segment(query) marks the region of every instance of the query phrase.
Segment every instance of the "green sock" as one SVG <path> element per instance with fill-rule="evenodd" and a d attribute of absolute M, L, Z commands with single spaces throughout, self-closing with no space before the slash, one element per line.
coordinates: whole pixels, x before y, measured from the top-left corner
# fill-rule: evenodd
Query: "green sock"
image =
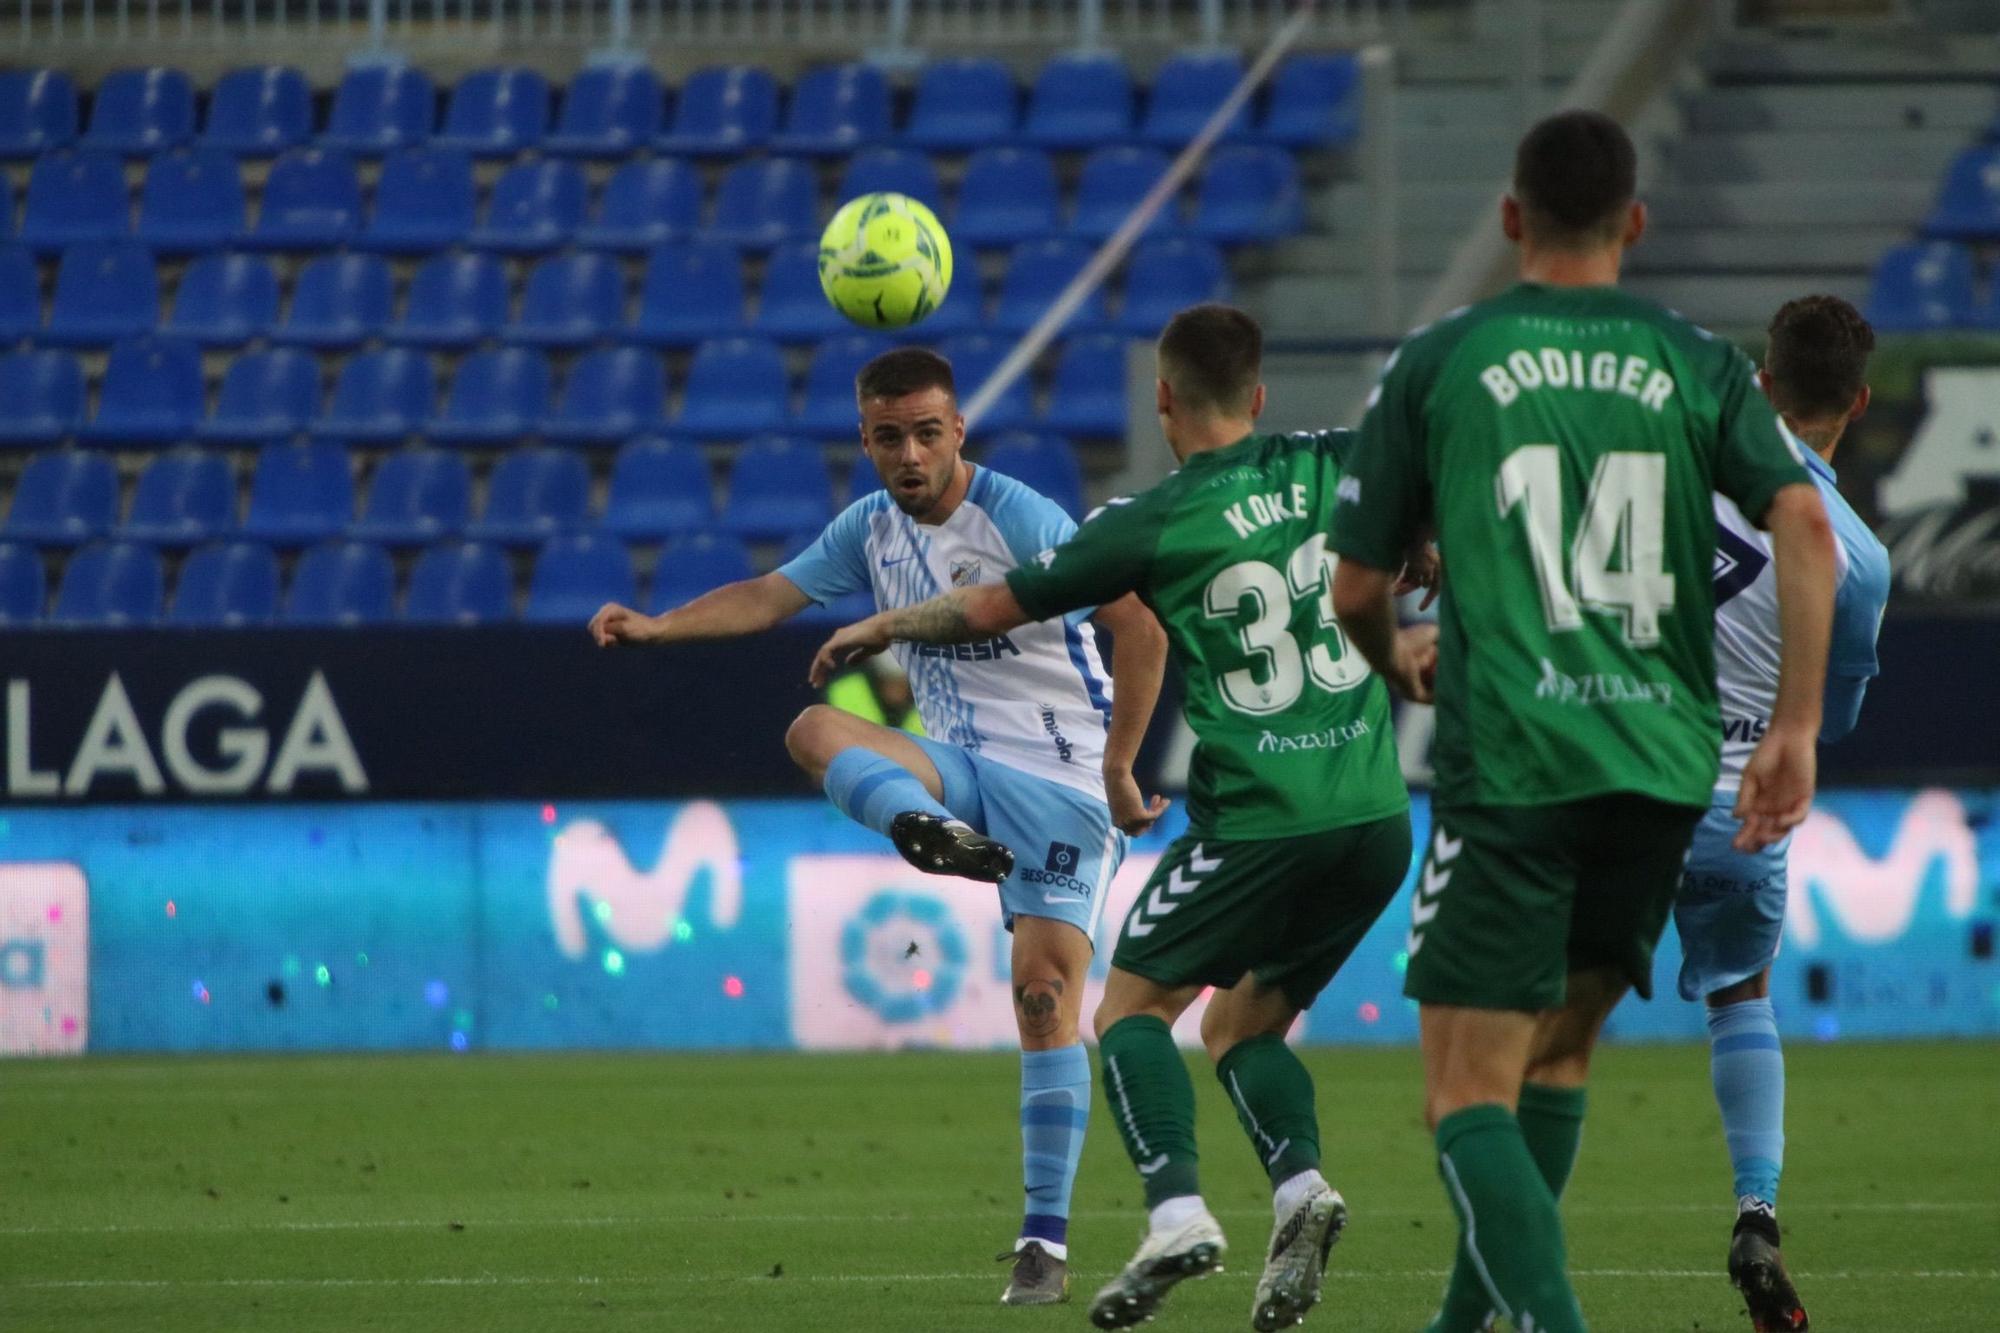
<path fill-rule="evenodd" d="M 1239 1043 L 1226 1052 L 1216 1067 L 1217 1076 L 1230 1097 L 1244 1129 L 1275 1186 L 1304 1171 L 1319 1168 L 1320 1148 L 1313 1085 L 1309 1072 L 1281 1036 L 1266 1034 Z"/>
<path fill-rule="evenodd" d="M 1472 1105 L 1445 1118 L 1438 1126 L 1436 1138 L 1442 1179 L 1461 1224 L 1461 1244 L 1498 1312 L 1519 1328 L 1531 1327 L 1538 1333 L 1581 1333 L 1585 1326 L 1567 1276 L 1563 1233 L 1555 1199 L 1528 1148 L 1516 1117 L 1498 1105 Z"/>
<path fill-rule="evenodd" d="M 1195 1106 L 1192 1081 L 1167 1024 L 1147 1014 L 1123 1018 L 1104 1033 L 1100 1041 L 1102 1081 L 1113 1119 L 1130 1158 L 1142 1176 L 1148 1209 L 1174 1197 L 1198 1194 L 1198 1156 L 1194 1134 Z"/>
<path fill-rule="evenodd" d="M 1585 1088 L 1562 1088 L 1530 1083 L 1522 1086 L 1516 1116 L 1526 1146 L 1551 1194 L 1560 1199 L 1576 1160 L 1586 1105 Z M 1440 1311 L 1427 1328 L 1426 1333 L 1473 1333 L 1482 1328 L 1493 1307 L 1461 1243 Z"/>

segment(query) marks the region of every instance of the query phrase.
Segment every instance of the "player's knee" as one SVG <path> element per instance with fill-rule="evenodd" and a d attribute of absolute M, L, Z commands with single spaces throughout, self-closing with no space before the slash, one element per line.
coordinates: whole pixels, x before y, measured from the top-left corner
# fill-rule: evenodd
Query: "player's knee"
<path fill-rule="evenodd" d="M 1062 978 L 1050 973 L 1015 980 L 1012 988 L 1013 1000 L 1019 1033 L 1025 1043 L 1048 1044 L 1068 1044 L 1075 1039 L 1076 1027 L 1075 1001 Z"/>
<path fill-rule="evenodd" d="M 828 764 L 839 747 L 837 742 L 838 728 L 843 714 L 829 705 L 815 704 L 808 707 L 790 724 L 785 735 L 786 749 L 795 763 L 816 779 L 822 777 Z"/>

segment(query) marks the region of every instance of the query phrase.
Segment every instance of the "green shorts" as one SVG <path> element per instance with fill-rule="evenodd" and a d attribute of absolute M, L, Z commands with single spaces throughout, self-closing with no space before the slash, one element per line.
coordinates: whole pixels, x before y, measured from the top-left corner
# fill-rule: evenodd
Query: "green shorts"
<path fill-rule="evenodd" d="M 1651 997 L 1652 956 L 1669 915 L 1694 829 L 1706 810 L 1631 794 L 1608 794 L 1565 803 L 1537 806 L 1466 806 L 1434 810 L 1433 836 L 1412 896 L 1412 926 L 1404 993 L 1420 1002 L 1488 1009 L 1538 1011 L 1562 1005 L 1570 972 L 1615 967 L 1643 997 Z"/>
<path fill-rule="evenodd" d="M 1124 923 L 1112 959 L 1114 966 L 1165 986 L 1234 986 L 1249 972 L 1262 984 L 1282 987 L 1288 999 L 1301 1009 L 1309 1007 L 1393 898 L 1411 866 L 1412 836 L 1407 811 L 1376 821 L 1280 839 L 1223 842 L 1184 835 L 1169 847 Z"/>

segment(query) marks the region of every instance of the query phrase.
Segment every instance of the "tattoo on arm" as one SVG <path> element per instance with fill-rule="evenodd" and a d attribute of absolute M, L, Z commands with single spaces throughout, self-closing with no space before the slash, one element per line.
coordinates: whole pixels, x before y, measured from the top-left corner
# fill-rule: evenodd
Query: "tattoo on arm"
<path fill-rule="evenodd" d="M 1018 984 L 1013 988 L 1022 1034 L 1035 1037 L 1045 1037 L 1054 1033 L 1061 1023 L 1060 998 L 1064 991 L 1064 983 L 1058 977 Z"/>
<path fill-rule="evenodd" d="M 969 623 L 965 602 L 966 592 L 961 589 L 941 595 L 923 603 L 890 613 L 887 626 L 891 638 L 899 640 L 945 644 L 974 642 L 982 636 L 974 632 Z"/>

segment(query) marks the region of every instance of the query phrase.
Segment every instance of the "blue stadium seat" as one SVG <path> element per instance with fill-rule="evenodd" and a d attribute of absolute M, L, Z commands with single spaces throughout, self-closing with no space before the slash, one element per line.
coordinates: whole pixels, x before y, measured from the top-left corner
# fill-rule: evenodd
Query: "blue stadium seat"
<path fill-rule="evenodd" d="M 46 69 L 15 69 L 0 72 L 0 160 L 28 160 L 74 141 L 79 123 L 77 90 L 71 76 L 63 71 Z"/>
<path fill-rule="evenodd" d="M 163 605 L 164 573 L 159 555 L 152 547 L 126 542 L 98 542 L 80 549 L 65 568 L 50 620 L 56 623 L 84 627 L 110 627 L 151 624 L 159 619 Z"/>
<path fill-rule="evenodd" d="M 832 517 L 832 486 L 822 451 L 808 442 L 776 436 L 761 436 L 748 441 L 738 450 L 730 471 L 727 499 L 721 512 L 722 528 L 748 540 L 775 540 L 802 529 L 823 527 Z"/>
<path fill-rule="evenodd" d="M 169 625 L 188 628 L 228 628 L 268 624 L 276 615 L 279 598 L 279 567 L 274 550 L 258 542 L 226 542 L 192 551 L 182 568 L 167 619 Z"/>
<path fill-rule="evenodd" d="M 287 438 L 305 430 L 319 403 L 320 370 L 312 354 L 296 349 L 275 349 L 240 355 L 225 371 L 213 414 L 195 430 L 198 439 L 219 443 L 254 444 Z"/>
<path fill-rule="evenodd" d="M 258 218 L 248 242 L 259 248 L 279 250 L 310 250 L 332 248 L 346 241 L 359 229 L 362 213 L 361 190 L 353 160 L 343 153 L 316 147 L 287 150 L 273 163 L 263 189 Z"/>
<path fill-rule="evenodd" d="M 152 159 L 141 192 L 136 236 L 138 240 L 164 253 L 193 253 L 211 250 L 233 243 L 247 231 L 247 202 L 235 159 L 214 149 L 181 149 Z"/>
<path fill-rule="evenodd" d="M 0 539 L 46 546 L 74 546 L 103 535 L 116 524 L 119 493 L 117 470 L 108 456 L 72 449 L 55 449 L 33 455 L 14 484 L 12 500 L 4 525 L 0 525 Z"/>
<path fill-rule="evenodd" d="M 572 162 L 543 160 L 518 164 L 508 169 L 492 187 L 485 223 L 473 231 L 467 240 L 475 247 L 507 253 L 524 254 L 554 250 L 567 242 L 583 223 L 587 201 L 587 183 L 581 168 Z"/>
<path fill-rule="evenodd" d="M 85 383 L 81 367 L 72 355 L 56 350 L 16 351 L 0 356 L 0 447 L 31 447 L 56 443 L 72 434 L 81 423 L 85 402 Z"/>
<path fill-rule="evenodd" d="M 200 140 L 202 146 L 242 157 L 268 157 L 305 143 L 311 138 L 313 119 L 311 88 L 304 74 L 294 67 L 270 65 L 235 69 L 224 74 L 211 93 L 205 128 Z"/>
<path fill-rule="evenodd" d="M 341 445 L 325 442 L 269 444 L 260 449 L 252 481 L 248 511 L 243 527 L 244 535 L 284 546 L 298 546 L 329 539 L 344 532 L 354 517 L 354 486 L 347 453 Z"/>
<path fill-rule="evenodd" d="M 160 322 L 160 295 L 153 257 L 144 247 L 128 242 L 78 244 L 65 250 L 59 263 L 50 317 L 41 341 L 53 345 L 102 346 L 123 337 L 151 331 Z"/>
<path fill-rule="evenodd" d="M 1031 91 L 1023 134 L 1027 142 L 1054 149 L 1082 149 L 1127 139 L 1132 131 L 1133 91 L 1129 72 L 1122 60 L 1113 55 L 1078 53 L 1053 57 L 1042 68 Z"/>
<path fill-rule="evenodd" d="M 1083 511 L 1081 475 L 1077 460 L 1069 444 L 1061 439 L 1016 432 L 1001 436 L 982 452 L 978 461 L 996 472 L 1021 482 L 1054 502 L 1073 518 L 1080 517 Z"/>
<path fill-rule="evenodd" d="M 705 529 L 714 523 L 713 500 L 709 469 L 700 451 L 688 443 L 655 437 L 634 439 L 619 450 L 610 475 L 607 505 L 599 527 L 604 531 L 627 539 L 648 540 Z"/>
<path fill-rule="evenodd" d="M 1359 135 L 1362 96 L 1360 60 L 1351 52 L 1301 53 L 1287 57 L 1273 76 L 1265 111 L 1254 136 L 1271 144 L 1293 149 L 1336 147 L 1351 144 Z"/>
<path fill-rule="evenodd" d="M 1012 74 L 1002 62 L 989 56 L 929 61 L 917 82 L 909 123 L 902 137 L 914 147 L 930 150 L 965 151 L 1005 142 L 1013 137 L 1018 121 L 1018 94 Z"/>
<path fill-rule="evenodd" d="M 1123 308 L 1117 322 L 1120 329 L 1135 336 L 1155 337 L 1177 311 L 1196 303 L 1229 299 L 1230 280 L 1222 254 L 1211 241 L 1169 236 L 1140 242 L 1133 250 L 1126 268 Z"/>
<path fill-rule="evenodd" d="M 130 201 L 122 160 L 103 152 L 60 149 L 36 159 L 28 182 L 24 216 L 19 235 L 22 243 L 46 255 L 74 244 L 122 240 L 130 234 Z"/>
<path fill-rule="evenodd" d="M 501 261 L 493 256 L 476 254 L 438 254 L 420 265 L 412 278 L 403 317 L 384 332 L 388 341 L 436 348 L 464 348 L 496 335 L 506 322 L 511 298 L 507 276 Z"/>
<path fill-rule="evenodd" d="M 1048 154 L 1038 149 L 995 147 L 979 149 L 968 160 L 950 233 L 955 245 L 986 247 L 1008 246 L 1060 232 L 1059 195 L 1054 165 Z"/>
<path fill-rule="evenodd" d="M 155 455 L 141 472 L 134 491 L 131 511 L 120 532 L 121 537 L 167 547 L 190 546 L 227 534 L 236 528 L 237 485 L 226 456 L 188 446 Z"/>
<path fill-rule="evenodd" d="M 699 156 L 724 156 L 762 147 L 775 131 L 778 121 L 778 86 L 769 71 L 749 64 L 701 68 L 692 74 L 682 89 L 671 131 L 655 140 L 658 151 Z"/>
<path fill-rule="evenodd" d="M 1896 246 L 1885 252 L 1876 264 L 1865 316 L 1879 332 L 1916 332 L 1972 326 L 1975 322 L 1973 258 L 1969 248 L 1950 241 Z"/>
<path fill-rule="evenodd" d="M 218 253 L 200 256 L 184 270 L 164 332 L 212 347 L 236 346 L 265 334 L 277 323 L 280 310 L 280 290 L 277 276 L 267 261 L 255 255 Z"/>
<path fill-rule="evenodd" d="M 121 341 L 111 348 L 100 386 L 96 416 L 78 431 L 80 441 L 115 446 L 172 444 L 188 437 L 203 417 L 205 393 L 200 350 L 190 342 L 149 334 Z"/>
<path fill-rule="evenodd" d="M 625 300 L 623 271 L 615 255 L 585 252 L 559 255 L 540 261 L 528 276 L 517 320 L 504 331 L 504 337 L 511 341 L 558 348 L 578 348 L 611 334 L 622 325 Z"/>
<path fill-rule="evenodd" d="M 467 522 L 470 512 L 471 475 L 463 457 L 440 449 L 406 448 L 389 454 L 379 464 L 370 483 L 362 518 L 349 531 L 357 539 L 393 546 L 428 544 L 456 534 Z"/>
<path fill-rule="evenodd" d="M 658 429 L 664 416 L 666 373 L 658 355 L 632 346 L 596 350 L 577 360 L 570 369 L 558 406 L 541 422 L 541 434 L 548 440 L 572 444 L 608 445 Z"/>
<path fill-rule="evenodd" d="M 545 544 L 536 559 L 522 616 L 523 621 L 581 627 L 607 601 L 630 605 L 638 601 L 637 588 L 629 552 L 619 540 L 592 532 L 555 537 Z"/>
<path fill-rule="evenodd" d="M 843 172 L 838 197 L 844 201 L 869 193 L 882 192 L 900 193 L 926 204 L 935 212 L 943 208 L 943 196 L 935 166 L 927 153 L 903 148 L 871 147 L 855 153 Z"/>
<path fill-rule="evenodd" d="M 819 343 L 806 374 L 803 403 L 790 425 L 796 430 L 823 438 L 859 439 L 859 418 L 854 380 L 862 365 L 891 346 L 885 338 L 867 333 L 851 333 Z"/>
<path fill-rule="evenodd" d="M 1052 238 L 1020 244 L 1012 251 L 991 325 L 1010 334 L 1024 332 L 1044 314 L 1062 290 L 1088 263 L 1093 250 L 1087 243 L 1069 238 Z M 1101 285 L 1079 308 L 1064 328 L 1070 333 L 1108 323 L 1104 300 L 1104 290 Z"/>
<path fill-rule="evenodd" d="M 24 247 L 0 243 L 0 344 L 11 344 L 39 333 L 43 323 L 39 275 L 33 257 Z"/>
<path fill-rule="evenodd" d="M 435 90 L 428 75 L 413 65 L 372 65 L 349 70 L 336 89 L 326 129 L 320 140 L 324 146 L 364 156 L 376 156 L 426 141 L 435 116 Z"/>
<path fill-rule="evenodd" d="M 117 70 L 105 76 L 96 87 L 90 122 L 81 142 L 87 148 L 135 156 L 158 152 L 187 140 L 193 133 L 195 121 L 194 88 L 187 75 L 176 68 L 154 67 Z"/>
<path fill-rule="evenodd" d="M 755 577 L 748 551 L 736 536 L 720 533 L 694 533 L 671 541 L 663 546 L 656 564 L 647 605 L 652 614 L 673 609 L 721 586 Z"/>
<path fill-rule="evenodd" d="M 1175 150 L 1194 139 L 1210 116 L 1222 106 L 1244 73 L 1242 62 L 1233 52 L 1195 53 L 1175 54 L 1160 67 L 1151 88 L 1139 133 L 1141 141 Z M 1249 128 L 1249 105 L 1246 101 L 1225 127 L 1223 139 L 1240 138 Z"/>
<path fill-rule="evenodd" d="M 471 157 L 456 149 L 420 148 L 395 153 L 386 159 L 375 191 L 373 215 L 354 243 L 364 248 L 399 254 L 424 254 L 459 244 L 474 229 L 476 201 Z"/>
<path fill-rule="evenodd" d="M 690 363 L 682 407 L 676 425 L 681 432 L 705 439 L 727 439 L 782 427 L 786 419 L 789 391 L 783 359 L 778 347 L 764 339 L 726 338 L 701 343 Z"/>
<path fill-rule="evenodd" d="M 1271 243 L 1304 229 L 1305 212 L 1296 159 L 1285 149 L 1262 145 L 1226 147 L 1212 154 L 1202 172 L 1192 226 L 1194 233 L 1222 244 Z"/>
<path fill-rule="evenodd" d="M 1150 147 L 1116 146 L 1096 149 L 1083 161 L 1070 233 L 1097 241 L 1109 237 L 1168 170 L 1169 160 L 1162 151 Z M 1157 212 L 1142 235 L 1158 235 L 1180 227 L 1178 200 L 1170 198 Z"/>
<path fill-rule="evenodd" d="M 549 154 L 603 158 L 621 157 L 646 146 L 660 130 L 664 111 L 664 93 L 658 77 L 644 64 L 590 65 L 574 76 L 565 91 L 554 131 L 542 140 L 542 150 Z"/>
<path fill-rule="evenodd" d="M 402 618 L 411 623 L 468 625 L 508 621 L 512 615 L 513 579 L 504 554 L 492 546 L 475 543 L 450 543 L 432 547 L 420 555 L 412 572 Z"/>
<path fill-rule="evenodd" d="M 2000 143 L 1963 149 L 1952 161 L 1933 208 L 1923 227 L 1925 234 L 1935 237 L 1975 241 L 2000 237 Z"/>
<path fill-rule="evenodd" d="M 1124 438 L 1128 420 L 1126 365 L 1128 340 L 1121 335 L 1101 334 L 1071 338 L 1064 344 L 1057 359 L 1051 395 L 1041 422 L 1047 429 L 1068 435 Z"/>
<path fill-rule="evenodd" d="M 636 314 L 627 334 L 635 341 L 662 346 L 687 347 L 743 322 L 745 302 L 741 257 L 734 248 L 710 240 L 663 245 L 650 255 L 643 275 Z M 821 296 L 820 304 L 839 319 Z M 817 244 L 813 246 L 816 285 Z"/>
<path fill-rule="evenodd" d="M 888 136 L 890 125 L 890 96 L 887 81 L 877 65 L 855 62 L 809 69 L 794 85 L 785 129 L 772 144 L 777 151 L 823 156 L 844 154 Z"/>
<path fill-rule="evenodd" d="M 520 67 L 475 70 L 460 80 L 451 93 L 441 131 L 433 142 L 483 158 L 504 158 L 538 146 L 549 125 L 552 98 L 548 80 L 537 70 Z"/>
<path fill-rule="evenodd" d="M 47 597 L 46 575 L 39 553 L 31 547 L 15 543 L 0 543 L 0 626 L 15 626 L 38 622 Z"/>
<path fill-rule="evenodd" d="M 1011 348 L 1011 341 L 982 334 L 959 335 L 944 341 L 937 349 L 952 363 L 959 404 L 963 407 L 992 375 Z M 1016 379 L 974 425 L 981 436 L 1027 427 L 1032 424 L 1034 416 L 1032 378 L 1024 373 Z"/>
<path fill-rule="evenodd" d="M 14 235 L 15 197 L 11 179 L 0 172 L 0 239 L 8 239 Z"/>
<path fill-rule="evenodd" d="M 376 254 L 325 254 L 309 260 L 298 273 L 287 319 L 270 333 L 274 342 L 325 349 L 352 348 L 376 336 L 387 324 L 393 312 L 394 295 L 393 278 L 388 262 Z"/>
<path fill-rule="evenodd" d="M 283 609 L 283 622 L 296 625 L 350 626 L 385 623 L 394 618 L 395 570 L 390 557 L 381 547 L 361 541 L 334 541 L 305 550 L 296 567 Z"/>
<path fill-rule="evenodd" d="M 766 250 L 792 240 L 817 239 L 817 183 L 811 165 L 793 158 L 766 158 L 736 163 L 726 171 L 719 186 L 711 234 L 715 239 L 751 250 Z"/>
<path fill-rule="evenodd" d="M 752 326 L 754 332 L 784 343 L 810 342 L 851 331 L 852 327 L 826 299 L 819 278 L 817 243 L 810 242 L 775 250 L 766 263 L 758 311 Z M 737 265 L 734 252 L 728 252 L 731 267 Z M 928 320 L 923 327 L 930 332 Z"/>
<path fill-rule="evenodd" d="M 544 354 L 531 348 L 503 348 L 478 351 L 460 363 L 440 414 L 425 425 L 424 433 L 430 439 L 449 444 L 477 446 L 504 445 L 535 434 L 551 400 L 552 373 Z"/>
<path fill-rule="evenodd" d="M 604 187 L 596 219 L 579 230 L 575 239 L 580 246 L 631 252 L 645 251 L 659 244 L 692 236 L 700 226 L 703 197 L 700 177 L 688 163 L 671 157 L 630 161 L 616 170 Z"/>
<path fill-rule="evenodd" d="M 580 454 L 550 447 L 522 447 L 505 453 L 490 478 L 485 512 L 467 527 L 468 537 L 508 545 L 536 544 L 562 533 L 580 528 L 585 522 L 590 483 L 587 467 Z"/>
<path fill-rule="evenodd" d="M 355 444 L 392 444 L 420 431 L 433 410 L 437 392 L 431 359 L 419 349 L 391 348 L 363 353 L 348 359 L 337 377 L 326 412 L 314 420 L 309 430 L 316 438 L 340 440 Z"/>

